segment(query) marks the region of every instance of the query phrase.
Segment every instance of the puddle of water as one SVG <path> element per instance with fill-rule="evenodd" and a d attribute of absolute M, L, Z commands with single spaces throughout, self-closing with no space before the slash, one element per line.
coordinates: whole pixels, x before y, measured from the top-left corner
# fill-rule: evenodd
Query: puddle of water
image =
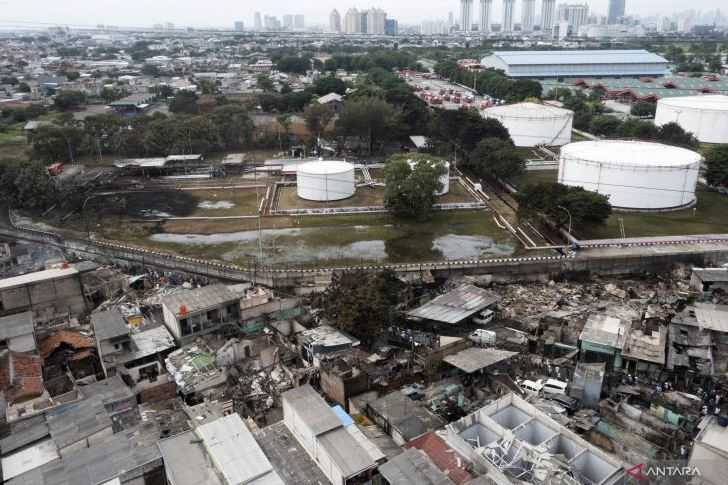
<path fill-rule="evenodd" d="M 198 203 L 198 208 L 203 209 L 216 210 L 225 209 L 229 209 L 234 208 L 235 204 L 229 201 L 222 200 L 220 201 L 210 201 L 206 200 Z"/>
<path fill-rule="evenodd" d="M 484 235 L 420 232 L 411 227 L 377 226 L 357 226 L 345 227 L 324 227 L 269 229 L 262 231 L 262 243 L 266 264 L 281 265 L 290 264 L 303 265 L 330 264 L 338 262 L 410 262 L 428 260 L 446 260 L 508 256 L 516 250 L 512 243 L 495 242 L 493 238 Z M 198 234 L 174 234 L 162 233 L 149 236 L 154 242 L 204 246 L 227 245 L 218 256 L 227 261 L 242 260 L 257 256 L 257 231 L 242 232 L 204 235 Z M 239 243 L 234 249 L 230 249 L 230 243 Z"/>
<path fill-rule="evenodd" d="M 151 209 L 139 209 L 139 213 L 142 217 L 155 218 L 170 218 L 175 216 L 167 212 Z"/>

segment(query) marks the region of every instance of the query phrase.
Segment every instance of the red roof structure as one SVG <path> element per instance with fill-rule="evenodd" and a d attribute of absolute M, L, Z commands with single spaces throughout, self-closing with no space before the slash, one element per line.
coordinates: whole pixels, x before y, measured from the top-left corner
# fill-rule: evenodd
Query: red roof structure
<path fill-rule="evenodd" d="M 457 485 L 463 484 L 472 478 L 470 474 L 466 469 L 467 465 L 467 461 L 458 453 L 447 445 L 447 443 L 434 432 L 428 432 L 412 440 L 403 446 L 406 448 L 416 448 L 425 452 L 436 466 L 443 472 Z"/>
<path fill-rule="evenodd" d="M 0 390 L 4 390 L 6 399 L 8 403 L 12 404 L 41 396 L 44 391 L 42 372 L 41 360 L 40 356 L 27 352 L 16 352 L 10 351 L 0 359 Z"/>
<path fill-rule="evenodd" d="M 95 347 L 93 339 L 75 331 L 62 329 L 58 331 L 42 340 L 39 345 L 39 353 L 44 360 L 48 358 L 56 350 L 64 344 L 76 350 L 82 350 Z"/>

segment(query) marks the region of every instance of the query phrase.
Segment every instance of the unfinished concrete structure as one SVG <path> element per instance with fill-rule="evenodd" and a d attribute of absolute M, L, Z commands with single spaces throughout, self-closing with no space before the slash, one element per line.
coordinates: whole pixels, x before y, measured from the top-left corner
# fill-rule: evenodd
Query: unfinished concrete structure
<path fill-rule="evenodd" d="M 36 326 L 71 317 L 77 316 L 87 310 L 79 272 L 76 268 L 70 266 L 61 268 L 51 269 L 0 280 L 0 316 L 32 310 Z"/>
<path fill-rule="evenodd" d="M 446 427 L 448 444 L 472 463 L 477 474 L 485 474 L 497 483 L 518 483 L 525 482 L 534 484 L 557 483 L 568 483 L 588 485 L 615 485 L 625 483 L 625 470 L 621 462 L 587 442 L 520 397 L 511 393 Z"/>

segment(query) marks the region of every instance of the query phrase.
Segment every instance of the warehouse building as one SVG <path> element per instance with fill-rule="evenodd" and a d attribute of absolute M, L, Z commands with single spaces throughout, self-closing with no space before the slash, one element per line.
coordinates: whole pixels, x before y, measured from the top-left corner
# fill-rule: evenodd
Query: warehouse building
<path fill-rule="evenodd" d="M 556 50 L 552 51 L 497 51 L 481 60 L 482 67 L 503 70 L 509 77 L 528 78 L 565 78 L 602 76 L 613 77 L 662 76 L 668 73 L 668 61 L 662 57 L 644 50 Z"/>

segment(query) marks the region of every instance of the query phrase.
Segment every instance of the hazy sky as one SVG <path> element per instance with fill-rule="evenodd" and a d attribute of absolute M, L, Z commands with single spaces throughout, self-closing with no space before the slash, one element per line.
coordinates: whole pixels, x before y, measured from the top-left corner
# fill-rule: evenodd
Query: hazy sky
<path fill-rule="evenodd" d="M 455 0 L 347 0 L 343 1 L 323 0 L 94 0 L 0 0 L 0 27 L 16 22 L 40 22 L 88 25 L 103 23 L 125 26 L 147 26 L 162 22 L 172 22 L 180 26 L 212 26 L 231 27 L 234 20 L 243 20 L 248 27 L 253 25 L 253 12 L 278 16 L 288 13 L 301 13 L 307 16 L 307 24 L 323 23 L 332 9 L 337 8 L 342 15 L 350 7 L 365 8 L 377 6 L 387 11 L 389 16 L 397 19 L 403 24 L 414 23 L 431 18 L 446 18 L 449 11 L 453 11 L 457 18 L 459 2 Z M 726 4 L 722 0 L 627 0 L 627 14 L 648 15 L 664 15 L 687 9 L 709 10 Z M 587 2 L 594 13 L 606 14 L 608 0 L 592 0 Z M 493 0 L 493 22 L 499 22 L 502 0 Z M 520 19 L 521 0 L 517 0 L 516 19 Z M 537 17 L 540 10 L 540 0 L 536 1 Z M 569 3 L 580 3 L 585 0 L 569 0 Z M 479 1 L 475 0 L 476 20 Z"/>

